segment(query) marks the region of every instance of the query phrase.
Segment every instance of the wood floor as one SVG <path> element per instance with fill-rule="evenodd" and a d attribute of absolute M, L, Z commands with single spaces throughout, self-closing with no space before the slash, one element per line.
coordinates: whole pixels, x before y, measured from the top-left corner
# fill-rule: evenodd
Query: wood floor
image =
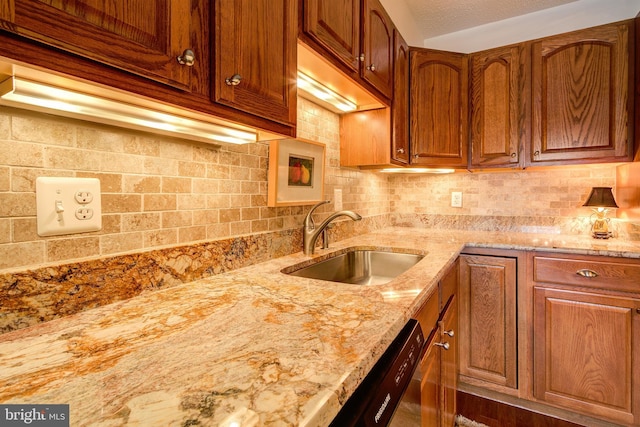
<path fill-rule="evenodd" d="M 490 427 L 581 427 L 581 425 L 531 412 L 526 410 L 458 391 L 457 394 L 457 412 L 461 415 L 469 419 L 486 425 Z"/>

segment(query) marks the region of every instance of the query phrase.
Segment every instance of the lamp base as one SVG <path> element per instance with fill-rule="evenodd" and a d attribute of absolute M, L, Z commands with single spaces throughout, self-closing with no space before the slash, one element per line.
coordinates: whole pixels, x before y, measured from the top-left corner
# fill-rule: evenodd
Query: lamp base
<path fill-rule="evenodd" d="M 593 238 L 600 239 L 607 239 L 612 237 L 612 233 L 610 232 L 593 232 L 592 235 Z"/>

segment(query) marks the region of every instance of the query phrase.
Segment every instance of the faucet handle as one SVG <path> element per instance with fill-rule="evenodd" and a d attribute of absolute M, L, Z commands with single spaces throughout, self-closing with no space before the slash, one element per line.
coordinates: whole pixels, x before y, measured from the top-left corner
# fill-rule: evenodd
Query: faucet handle
<path fill-rule="evenodd" d="M 315 228 L 315 224 L 312 217 L 313 212 L 319 207 L 325 204 L 331 203 L 330 202 L 330 200 L 325 200 L 318 203 L 311 207 L 305 218 L 304 223 L 305 228 L 311 229 Z"/>
<path fill-rule="evenodd" d="M 324 200 L 317 203 L 310 209 L 310 213 L 312 212 L 317 208 L 325 204 L 327 204 L 331 202 L 330 200 Z"/>

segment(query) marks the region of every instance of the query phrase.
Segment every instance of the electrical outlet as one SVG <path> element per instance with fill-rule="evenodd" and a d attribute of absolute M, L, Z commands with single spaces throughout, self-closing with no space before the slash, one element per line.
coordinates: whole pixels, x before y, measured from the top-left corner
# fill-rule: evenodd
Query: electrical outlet
<path fill-rule="evenodd" d="M 101 201 L 100 181 L 95 178 L 53 177 L 37 177 L 36 182 L 36 207 L 37 233 L 41 236 L 52 236 L 97 231 L 102 228 Z"/>
<path fill-rule="evenodd" d="M 451 207 L 462 207 L 462 192 L 451 192 Z"/>

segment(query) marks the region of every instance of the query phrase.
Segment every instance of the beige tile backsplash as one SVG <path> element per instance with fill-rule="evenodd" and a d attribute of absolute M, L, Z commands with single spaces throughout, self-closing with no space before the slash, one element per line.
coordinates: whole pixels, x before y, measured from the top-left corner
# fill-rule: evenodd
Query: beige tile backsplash
<path fill-rule="evenodd" d="M 299 228 L 308 207 L 266 208 L 267 187 L 268 143 L 216 147 L 13 109 L 0 107 L 0 270 L 12 271 L 45 264 L 65 262 L 240 235 Z M 583 166 L 496 173 L 459 173 L 443 176 L 391 176 L 339 167 L 339 116 L 299 98 L 298 137 L 327 143 L 325 198 L 332 199 L 334 188 L 343 189 L 344 208 L 355 210 L 366 217 L 383 216 L 390 213 L 497 216 L 590 216 L 590 210 L 580 207 L 593 185 L 615 186 L 615 165 Z M 36 232 L 35 209 L 35 179 L 39 176 L 71 176 L 100 178 L 102 191 L 103 229 L 96 233 L 40 238 Z M 463 191 L 463 208 L 453 208 L 449 206 L 451 191 Z M 332 211 L 331 205 L 319 213 Z"/>

